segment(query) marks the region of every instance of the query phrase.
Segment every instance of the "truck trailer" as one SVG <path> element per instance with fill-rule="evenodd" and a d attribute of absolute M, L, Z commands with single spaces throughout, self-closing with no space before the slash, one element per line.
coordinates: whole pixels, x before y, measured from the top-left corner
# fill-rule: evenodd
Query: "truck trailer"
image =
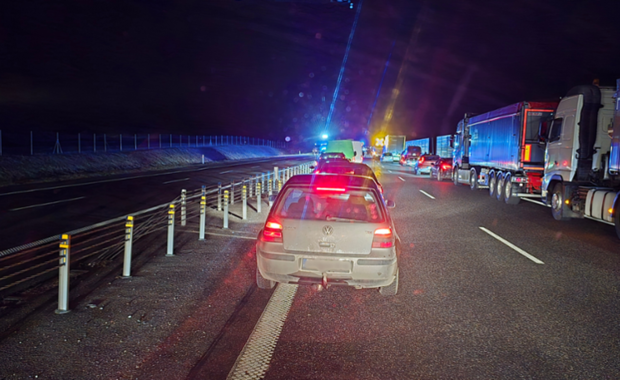
<path fill-rule="evenodd" d="M 389 152 L 400 157 L 401 154 L 405 148 L 406 136 L 402 135 L 387 135 L 384 140 L 384 146 L 383 153 Z"/>
<path fill-rule="evenodd" d="M 558 102 L 533 102 L 523 101 L 499 109 L 475 116 L 466 115 L 458 124 L 454 140 L 452 179 L 455 184 L 468 184 L 472 190 L 487 188 L 490 196 L 510 204 L 518 204 L 521 197 L 540 197 L 544 165 L 544 144 L 539 143 L 539 128 L 541 120 L 552 116 Z"/>
<path fill-rule="evenodd" d="M 620 239 L 620 79 L 617 79 L 616 88 L 593 85 L 583 85 L 572 88 L 559 104 L 547 133 L 541 133 L 546 141 L 546 148 L 544 174 L 542 185 L 542 201 L 551 207 L 553 217 L 557 220 L 568 220 L 572 218 L 588 218 L 614 225 L 616 233 Z"/>

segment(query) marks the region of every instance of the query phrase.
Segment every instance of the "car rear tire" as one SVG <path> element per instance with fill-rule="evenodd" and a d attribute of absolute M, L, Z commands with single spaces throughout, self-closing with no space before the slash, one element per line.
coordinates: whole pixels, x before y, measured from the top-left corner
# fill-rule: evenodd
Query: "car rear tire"
<path fill-rule="evenodd" d="M 442 172 L 439 168 L 437 171 L 436 177 L 437 181 L 442 181 Z"/>
<path fill-rule="evenodd" d="M 458 185 L 458 166 L 455 166 L 452 171 L 452 178 L 451 178 L 454 184 L 454 185 Z"/>
<path fill-rule="evenodd" d="M 257 266 L 256 271 L 256 281 L 258 288 L 263 289 L 271 289 L 275 286 L 276 282 L 271 280 L 265 279 L 262 275 Z"/>
<path fill-rule="evenodd" d="M 620 201 L 616 203 L 614 210 L 614 220 L 615 228 L 618 238 L 620 238 Z"/>
<path fill-rule="evenodd" d="M 399 270 L 397 269 L 395 278 L 393 281 L 390 285 L 379 288 L 379 291 L 382 296 L 392 296 L 396 295 L 398 291 L 399 275 Z"/>

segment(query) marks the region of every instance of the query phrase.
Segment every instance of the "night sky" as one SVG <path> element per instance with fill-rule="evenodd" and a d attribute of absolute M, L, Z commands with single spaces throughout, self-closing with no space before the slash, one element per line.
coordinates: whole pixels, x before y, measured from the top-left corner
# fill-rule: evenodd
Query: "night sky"
<path fill-rule="evenodd" d="M 135 1 L 1 1 L 0 12 L 0 131 L 36 130 L 65 132 L 134 133 L 233 134 L 281 140 L 289 136 L 294 144 L 311 146 L 323 131 L 359 2 L 354 7 L 325 0 L 285 1 L 267 0 Z M 452 0 L 364 0 L 328 132 L 334 138 L 368 139 L 381 131 L 416 138 L 450 134 L 465 112 L 480 113 L 523 100 L 557 99 L 574 85 L 591 83 L 596 78 L 610 87 L 620 75 L 620 1 L 515 0 L 511 1 Z M 394 109 L 390 124 L 382 124 L 391 101 Z M 390 52 L 389 69 L 381 79 Z M 379 99 L 372 108 L 380 86 Z M 391 100 L 396 87 L 399 95 Z"/>

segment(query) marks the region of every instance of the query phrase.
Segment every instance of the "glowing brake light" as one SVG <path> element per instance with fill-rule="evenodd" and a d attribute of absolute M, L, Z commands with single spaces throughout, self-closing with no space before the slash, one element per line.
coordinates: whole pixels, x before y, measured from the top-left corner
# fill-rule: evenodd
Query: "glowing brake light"
<path fill-rule="evenodd" d="M 282 234 L 283 226 L 279 223 L 275 221 L 267 221 L 263 230 L 262 240 L 268 242 L 275 242 L 279 243 L 283 242 L 282 238 Z"/>
<path fill-rule="evenodd" d="M 525 146 L 524 157 L 524 161 L 528 161 L 527 162 L 531 161 L 531 144 L 526 144 Z"/>
<path fill-rule="evenodd" d="M 372 244 L 372 248 L 390 248 L 394 246 L 394 241 L 393 234 L 391 228 L 386 227 L 382 228 L 379 228 L 375 230 Z"/>
<path fill-rule="evenodd" d="M 443 164 L 445 165 L 442 165 L 442 169 L 447 170 L 451 168 L 451 165 L 447 164 Z"/>
<path fill-rule="evenodd" d="M 420 157 L 419 159 L 419 163 L 422 164 L 424 162 L 425 158 L 424 157 Z"/>
<path fill-rule="evenodd" d="M 322 187 L 317 187 L 316 190 L 319 191 L 337 192 L 345 192 L 346 190 L 346 188 L 340 188 Z"/>

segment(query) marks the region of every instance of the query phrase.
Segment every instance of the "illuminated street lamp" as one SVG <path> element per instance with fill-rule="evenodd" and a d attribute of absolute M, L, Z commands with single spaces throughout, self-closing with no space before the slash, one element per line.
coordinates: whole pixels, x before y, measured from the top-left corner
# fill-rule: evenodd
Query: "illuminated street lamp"
<path fill-rule="evenodd" d="M 328 136 L 327 134 L 324 134 L 320 137 L 323 137 L 321 138 L 325 140 L 329 137 Z"/>

